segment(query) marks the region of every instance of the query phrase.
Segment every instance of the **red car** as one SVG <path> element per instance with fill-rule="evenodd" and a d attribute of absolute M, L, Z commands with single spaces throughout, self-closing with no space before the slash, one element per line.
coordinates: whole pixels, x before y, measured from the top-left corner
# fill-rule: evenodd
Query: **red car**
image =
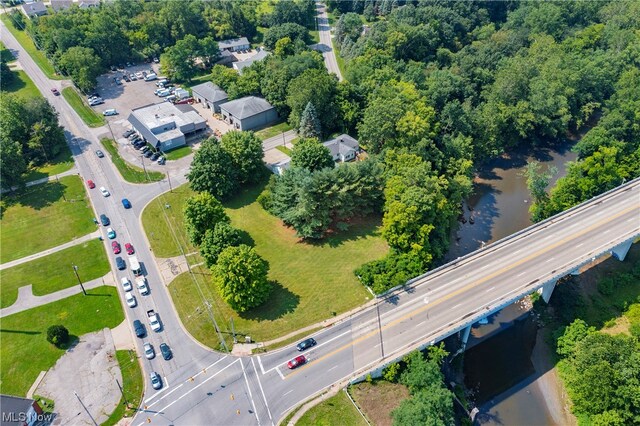
<path fill-rule="evenodd" d="M 134 248 L 130 243 L 126 243 L 125 246 L 126 251 L 128 255 L 133 255 L 135 252 Z"/>
<path fill-rule="evenodd" d="M 60 93 L 56 88 L 52 88 L 51 91 L 55 96 L 59 96 L 60 94 Z"/>
<path fill-rule="evenodd" d="M 121 252 L 121 248 L 120 244 L 116 241 L 112 241 L 112 247 L 114 254 L 118 254 Z"/>
<path fill-rule="evenodd" d="M 289 369 L 294 369 L 301 365 L 305 364 L 307 360 L 306 359 L 304 355 L 300 355 L 289 361 L 287 365 Z"/>
<path fill-rule="evenodd" d="M 94 189 L 96 185 L 95 184 L 92 180 L 88 180 L 87 183 L 87 184 L 90 189 Z"/>

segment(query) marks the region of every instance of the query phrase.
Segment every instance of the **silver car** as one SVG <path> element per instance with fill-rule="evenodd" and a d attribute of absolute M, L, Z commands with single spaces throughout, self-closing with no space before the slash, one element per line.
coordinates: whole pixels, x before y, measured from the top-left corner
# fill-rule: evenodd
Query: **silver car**
<path fill-rule="evenodd" d="M 153 347 L 150 343 L 146 342 L 148 343 L 144 343 L 143 347 L 146 359 L 153 359 L 155 356 L 155 351 Z"/>

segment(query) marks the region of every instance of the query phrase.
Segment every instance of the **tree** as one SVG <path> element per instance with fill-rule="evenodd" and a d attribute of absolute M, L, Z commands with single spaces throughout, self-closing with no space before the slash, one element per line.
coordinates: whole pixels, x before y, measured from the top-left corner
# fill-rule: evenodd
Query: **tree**
<path fill-rule="evenodd" d="M 5 61 L 3 57 L 2 59 L 3 59 L 0 63 L 0 82 L 1 80 L 3 87 L 7 87 L 14 81 L 15 77 L 15 75 L 11 70 Z"/>
<path fill-rule="evenodd" d="M 239 77 L 238 73 L 234 69 L 218 64 L 213 66 L 211 73 L 212 77 L 212 82 L 217 85 L 224 90 L 228 91 L 232 84 L 236 83 Z"/>
<path fill-rule="evenodd" d="M 239 312 L 244 312 L 265 302 L 271 291 L 271 286 L 267 279 L 269 267 L 268 262 L 263 259 L 249 246 L 243 244 L 236 247 L 228 247 L 221 252 L 213 269 L 213 281 L 222 298 L 235 310 Z"/>
<path fill-rule="evenodd" d="M 4 137 L 0 137 L 0 175 L 2 183 L 1 184 L 2 188 L 10 189 L 16 186 L 21 186 L 25 183 L 22 177 L 27 170 L 27 164 L 23 155 L 21 147 L 19 142 L 9 140 Z"/>
<path fill-rule="evenodd" d="M 299 133 L 301 137 L 306 138 L 321 138 L 321 126 L 319 121 L 317 117 L 315 108 L 310 100 L 307 104 L 301 116 L 299 127 Z"/>
<path fill-rule="evenodd" d="M 551 178 L 557 173 L 557 168 L 553 166 L 548 167 L 546 171 L 542 171 L 539 163 L 533 161 L 528 163 L 523 174 L 527 179 L 527 186 L 533 200 L 529 210 L 534 222 L 538 222 L 544 218 L 544 214 L 549 198 L 546 190 Z"/>
<path fill-rule="evenodd" d="M 183 40 L 178 40 L 174 46 L 165 49 L 165 51 L 160 57 L 161 68 L 164 74 L 173 79 L 188 81 L 196 74 L 196 68 L 195 61 L 201 51 L 201 47 L 197 38 L 189 33 Z"/>
<path fill-rule="evenodd" d="M 278 57 L 282 58 L 293 55 L 295 52 L 295 45 L 289 37 L 283 37 L 276 42 L 274 50 L 274 54 Z"/>
<path fill-rule="evenodd" d="M 289 22 L 280 25 L 276 25 L 271 27 L 266 30 L 263 41 L 265 47 L 269 50 L 274 50 L 278 41 L 287 37 L 295 44 L 298 40 L 308 45 L 309 41 L 309 34 L 307 29 L 299 24 Z M 287 1 L 282 3 L 288 3 Z"/>
<path fill-rule="evenodd" d="M 65 326 L 61 325 L 52 325 L 47 330 L 47 341 L 53 344 L 58 347 L 60 347 L 66 343 L 67 343 L 69 336 L 69 332 Z"/>
<path fill-rule="evenodd" d="M 201 147 L 195 154 L 190 170 L 187 175 L 191 187 L 194 191 L 201 192 L 207 192 L 217 198 L 224 199 L 233 193 L 238 186 L 237 173 L 230 155 L 220 147 L 214 137 L 202 143 Z"/>
<path fill-rule="evenodd" d="M 230 157 L 236 172 L 237 179 L 241 183 L 254 182 L 258 180 L 264 167 L 263 162 L 263 156 L 262 141 L 256 136 L 254 132 L 242 131 L 237 131 L 233 130 L 223 135 L 220 142 L 221 147 Z"/>
<path fill-rule="evenodd" d="M 556 352 L 563 357 L 573 357 L 577 344 L 581 341 L 588 335 L 596 332 L 595 327 L 589 327 L 584 320 L 578 318 L 562 330 L 562 333 L 557 340 L 557 345 Z"/>
<path fill-rule="evenodd" d="M 342 44 L 347 39 L 355 43 L 362 31 L 362 22 L 360 17 L 358 14 L 349 12 L 341 15 L 335 27 L 335 36 L 337 43 Z"/>
<path fill-rule="evenodd" d="M 228 247 L 240 245 L 241 239 L 238 230 L 234 228 L 226 222 L 221 221 L 216 223 L 214 228 L 207 229 L 201 242 L 200 247 L 200 252 L 204 260 L 207 267 L 210 268 L 215 265 L 221 252 Z"/>
<path fill-rule="evenodd" d="M 211 67 L 215 61 L 218 57 L 220 52 L 217 43 L 211 36 L 207 36 L 199 41 L 199 55 L 206 67 Z"/>
<path fill-rule="evenodd" d="M 204 237 L 207 230 L 214 229 L 215 225 L 221 222 L 227 223 L 230 221 L 221 203 L 209 193 L 205 192 L 201 192 L 187 199 L 183 211 L 185 223 L 190 240 L 195 245 L 200 245 Z"/>
<path fill-rule="evenodd" d="M 74 82 L 83 92 L 87 92 L 95 88 L 97 84 L 97 77 L 102 73 L 103 69 L 100 57 L 96 55 L 93 49 L 79 46 L 75 46 L 70 48 L 60 56 L 59 63 L 61 67 L 67 74 L 71 76 Z"/>
<path fill-rule="evenodd" d="M 315 138 L 301 138 L 295 144 L 291 154 L 291 166 L 303 168 L 312 172 L 321 169 L 335 166 L 335 163 L 328 148 L 326 147 Z"/>
<path fill-rule="evenodd" d="M 338 108 L 336 104 L 338 78 L 333 74 L 328 74 L 326 69 L 308 69 L 290 82 L 287 91 L 287 95 L 286 102 L 291 111 L 288 121 L 295 127 L 299 127 L 302 114 L 308 103 L 312 101 L 316 110 L 317 116 L 321 124 L 321 130 L 325 132 L 340 126 L 340 118 L 338 115 Z"/>

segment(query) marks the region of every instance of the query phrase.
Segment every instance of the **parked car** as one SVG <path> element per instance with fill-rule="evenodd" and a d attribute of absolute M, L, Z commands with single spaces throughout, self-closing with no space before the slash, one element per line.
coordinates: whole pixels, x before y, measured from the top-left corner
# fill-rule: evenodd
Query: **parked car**
<path fill-rule="evenodd" d="M 126 82 L 130 82 L 131 81 L 128 75 L 126 73 L 125 75 L 124 73 L 123 78 Z"/>
<path fill-rule="evenodd" d="M 167 344 L 165 343 L 161 343 L 159 347 L 163 357 L 166 360 L 168 360 L 172 358 L 172 354 L 171 350 Z"/>
<path fill-rule="evenodd" d="M 118 85 L 122 85 L 122 83 L 120 78 L 116 77 L 114 80 L 117 86 Z"/>
<path fill-rule="evenodd" d="M 142 142 L 135 145 L 136 149 L 140 150 L 142 152 L 146 151 L 148 148 L 148 144 L 147 146 L 146 142 Z"/>
<path fill-rule="evenodd" d="M 153 155 L 153 151 L 149 149 L 150 150 L 148 150 L 144 152 L 144 156 L 147 158 L 149 158 Z"/>
<path fill-rule="evenodd" d="M 118 256 L 115 260 L 116 260 L 116 263 L 118 270 L 122 270 L 126 269 L 126 264 L 123 258 Z"/>
<path fill-rule="evenodd" d="M 130 292 L 126 292 L 125 295 L 125 300 L 128 306 L 132 308 L 136 306 L 137 304 L 137 302 L 135 296 Z"/>
<path fill-rule="evenodd" d="M 130 136 L 135 134 L 135 130 L 131 129 L 130 129 L 126 131 L 125 131 L 122 136 L 126 138 L 129 138 Z"/>
<path fill-rule="evenodd" d="M 97 156 L 97 157 L 102 158 L 104 157 L 104 153 L 100 150 L 96 150 L 95 152 Z"/>
<path fill-rule="evenodd" d="M 135 252 L 134 248 L 131 243 L 126 243 L 125 245 L 125 249 L 128 255 L 133 255 Z"/>
<path fill-rule="evenodd" d="M 107 235 L 109 239 L 115 239 L 116 237 L 116 233 L 112 228 L 108 228 L 107 231 Z"/>
<path fill-rule="evenodd" d="M 125 199 L 122 199 L 122 203 L 125 209 L 130 209 L 132 206 L 130 202 L 127 198 L 123 198 Z"/>
<path fill-rule="evenodd" d="M 115 72 L 117 70 L 116 66 L 112 65 L 110 66 L 110 70 Z"/>
<path fill-rule="evenodd" d="M 160 158 L 160 153 L 156 152 L 150 157 L 151 162 L 152 161 L 158 160 L 157 159 L 159 156 Z"/>
<path fill-rule="evenodd" d="M 115 109 L 108 109 L 103 112 L 104 117 L 105 116 L 113 116 L 118 114 L 117 110 Z"/>
<path fill-rule="evenodd" d="M 104 103 L 104 100 L 101 98 L 93 98 L 89 100 L 89 105 L 92 106 L 96 106 Z"/>
<path fill-rule="evenodd" d="M 109 191 L 105 188 L 104 187 L 100 187 L 100 191 L 104 197 L 106 197 L 110 196 L 110 195 Z"/>
<path fill-rule="evenodd" d="M 117 241 L 113 241 L 112 244 L 112 249 L 114 253 L 115 254 L 119 254 L 121 251 L 121 247 L 119 243 Z"/>
<path fill-rule="evenodd" d="M 147 146 L 146 144 L 142 147 L 141 152 L 144 153 L 151 149 L 148 145 Z"/>
<path fill-rule="evenodd" d="M 87 182 L 87 186 L 91 189 L 94 189 L 96 185 L 95 184 L 92 180 L 88 180 Z"/>
<path fill-rule="evenodd" d="M 144 77 L 143 73 L 141 72 L 136 72 L 135 74 L 136 78 L 141 79 L 145 78 Z"/>
<path fill-rule="evenodd" d="M 100 221 L 103 226 L 107 226 L 110 224 L 110 220 L 109 219 L 105 214 L 101 214 L 100 217 Z"/>
<path fill-rule="evenodd" d="M 52 88 L 51 91 L 55 96 L 59 96 L 60 94 L 60 93 L 57 88 Z"/>
<path fill-rule="evenodd" d="M 126 62 L 126 67 L 131 67 L 133 64 L 130 62 Z"/>
<path fill-rule="evenodd" d="M 154 63 L 159 63 L 159 59 L 156 57 L 154 57 L 153 60 Z"/>
<path fill-rule="evenodd" d="M 122 277 L 121 279 L 121 283 L 125 292 L 128 292 L 132 290 L 133 289 L 131 281 L 126 277 Z"/>
<path fill-rule="evenodd" d="M 140 320 L 134 320 L 133 323 L 134 329 L 137 337 L 141 338 L 145 337 L 146 333 L 146 329 L 145 327 Z"/>
<path fill-rule="evenodd" d="M 158 373 L 154 372 L 150 373 L 150 377 L 152 385 L 153 388 L 157 390 L 162 388 L 162 380 Z"/>
<path fill-rule="evenodd" d="M 151 359 L 155 358 L 155 351 L 151 343 L 146 342 L 148 343 L 144 343 L 143 348 L 145 355 L 145 356 L 147 359 Z"/>
<path fill-rule="evenodd" d="M 140 136 L 135 132 L 137 131 L 132 131 L 132 132 L 128 137 L 129 140 L 132 140 Z"/>
<path fill-rule="evenodd" d="M 142 295 L 148 295 L 149 293 L 149 289 L 147 283 L 147 281 L 145 277 L 139 277 L 136 281 L 137 287 L 141 294 Z"/>
<path fill-rule="evenodd" d="M 163 165 L 166 163 L 166 160 L 164 156 L 162 156 L 157 160 L 158 164 Z"/>
<path fill-rule="evenodd" d="M 288 368 L 290 369 L 294 369 L 306 363 L 306 359 L 304 355 L 301 355 L 294 358 L 287 363 Z"/>
<path fill-rule="evenodd" d="M 312 338 L 309 338 L 299 343 L 296 347 L 298 351 L 303 351 L 315 345 L 316 345 L 316 341 Z"/>
<path fill-rule="evenodd" d="M 134 73 L 131 73 L 129 76 L 129 78 L 133 81 L 137 80 L 137 78 Z"/>

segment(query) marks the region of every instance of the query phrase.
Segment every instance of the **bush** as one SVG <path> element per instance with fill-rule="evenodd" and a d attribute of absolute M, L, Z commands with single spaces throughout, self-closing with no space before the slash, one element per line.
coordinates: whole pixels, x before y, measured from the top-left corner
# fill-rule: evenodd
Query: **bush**
<path fill-rule="evenodd" d="M 62 325 L 52 325 L 47 330 L 47 341 L 53 344 L 58 347 L 62 346 L 63 344 L 67 343 L 69 337 L 69 333 L 67 329 Z"/>
<path fill-rule="evenodd" d="M 614 288 L 615 284 L 613 279 L 611 277 L 607 277 L 603 279 L 601 279 L 598 283 L 597 288 L 599 292 L 603 295 L 608 296 L 612 295 L 614 292 Z"/>
<path fill-rule="evenodd" d="M 391 382 L 396 382 L 398 378 L 399 375 L 400 365 L 399 363 L 393 363 L 389 365 L 383 370 L 383 378 L 388 381 Z"/>

